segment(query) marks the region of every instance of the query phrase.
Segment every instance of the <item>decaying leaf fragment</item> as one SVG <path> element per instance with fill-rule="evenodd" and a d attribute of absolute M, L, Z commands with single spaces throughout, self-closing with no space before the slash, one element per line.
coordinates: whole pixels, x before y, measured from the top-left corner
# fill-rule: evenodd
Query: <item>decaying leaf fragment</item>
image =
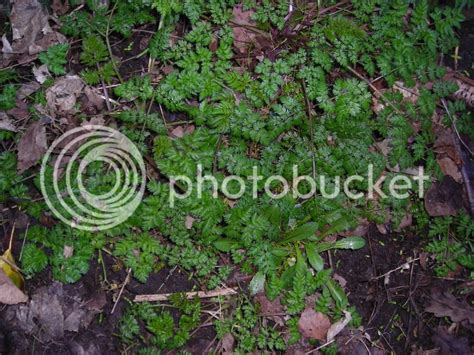
<path fill-rule="evenodd" d="M 47 143 L 46 130 L 44 124 L 40 121 L 36 121 L 29 125 L 29 126 L 18 143 L 18 172 L 22 173 L 26 170 L 35 165 L 47 150 Z"/>
<path fill-rule="evenodd" d="M 57 115 L 71 112 L 74 110 L 78 96 L 82 94 L 85 84 L 79 76 L 75 75 L 68 75 L 58 79 L 53 86 L 47 89 L 46 94 L 46 98 L 49 111 L 52 117 L 56 117 Z"/>
<path fill-rule="evenodd" d="M 9 248 L 0 258 L 0 303 L 7 304 L 16 304 L 26 302 L 28 299 L 27 295 L 22 291 L 24 284 L 24 279 L 15 263 L 13 256 Z"/>
<path fill-rule="evenodd" d="M 321 341 L 325 341 L 331 324 L 329 318 L 325 315 L 323 313 L 314 311 L 312 308 L 307 308 L 302 313 L 298 322 L 298 326 L 301 333 L 305 338 L 316 339 Z"/>
<path fill-rule="evenodd" d="M 435 292 L 431 297 L 431 302 L 427 308 L 425 308 L 425 311 L 432 313 L 437 317 L 449 317 L 453 322 L 457 322 L 468 321 L 470 324 L 474 324 L 474 308 L 465 301 L 460 301 L 456 299 L 453 295 L 447 292 Z"/>
<path fill-rule="evenodd" d="M 12 10 L 10 16 L 10 21 L 12 29 L 12 38 L 11 43 L 6 36 L 2 37 L 2 47 L 3 56 L 0 60 L 0 67 L 6 66 L 13 61 L 17 61 L 20 63 L 27 63 L 35 59 L 37 54 L 45 50 L 54 44 L 63 43 L 67 41 L 63 35 L 51 28 L 48 21 L 49 17 L 47 11 L 38 0 L 14 0 Z"/>

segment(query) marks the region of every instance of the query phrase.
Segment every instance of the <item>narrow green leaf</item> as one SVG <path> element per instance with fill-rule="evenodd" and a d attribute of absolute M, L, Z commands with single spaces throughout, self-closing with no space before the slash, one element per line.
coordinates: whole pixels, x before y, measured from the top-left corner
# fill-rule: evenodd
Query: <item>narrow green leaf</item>
<path fill-rule="evenodd" d="M 299 241 L 306 239 L 313 236 L 318 229 L 318 224 L 314 222 L 309 222 L 299 227 L 294 230 L 289 232 L 286 236 L 284 243 Z"/>
<path fill-rule="evenodd" d="M 288 250 L 283 248 L 273 248 L 271 252 L 274 255 L 278 257 L 284 257 L 288 255 Z"/>
<path fill-rule="evenodd" d="M 238 247 L 238 243 L 236 241 L 227 239 L 222 239 L 214 241 L 214 247 L 220 251 L 224 252 L 228 252 L 233 249 L 237 247 Z"/>
<path fill-rule="evenodd" d="M 349 237 L 336 241 L 334 245 L 334 248 L 339 249 L 350 249 L 355 250 L 363 248 L 365 245 L 365 240 L 361 237 L 356 236 L 352 237 Z"/>
<path fill-rule="evenodd" d="M 342 288 L 338 285 L 331 279 L 327 281 L 326 286 L 329 290 L 333 299 L 340 308 L 344 308 L 347 304 L 347 297 L 344 292 Z"/>
<path fill-rule="evenodd" d="M 310 265 L 317 271 L 322 271 L 324 268 L 324 261 L 317 251 L 315 245 L 311 243 L 309 243 L 305 245 L 305 248 L 306 252 Z"/>

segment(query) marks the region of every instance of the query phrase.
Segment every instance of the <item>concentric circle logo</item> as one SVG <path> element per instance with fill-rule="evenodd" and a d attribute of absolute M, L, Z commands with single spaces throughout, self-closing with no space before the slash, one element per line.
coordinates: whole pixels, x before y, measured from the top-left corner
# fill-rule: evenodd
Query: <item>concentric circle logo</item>
<path fill-rule="evenodd" d="M 56 217 L 65 223 L 75 228 L 88 231 L 96 231 L 109 229 L 120 224 L 133 214 L 140 203 L 144 194 L 146 170 L 142 157 L 138 149 L 126 136 L 114 129 L 99 125 L 86 125 L 68 131 L 54 141 L 43 158 L 40 174 L 40 184 L 42 193 L 48 206 Z"/>

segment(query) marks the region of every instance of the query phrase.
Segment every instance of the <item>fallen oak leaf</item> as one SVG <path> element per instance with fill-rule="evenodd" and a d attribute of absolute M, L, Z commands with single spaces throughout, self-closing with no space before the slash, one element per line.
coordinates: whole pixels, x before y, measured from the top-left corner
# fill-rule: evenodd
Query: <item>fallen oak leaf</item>
<path fill-rule="evenodd" d="M 18 172 L 21 173 L 35 165 L 40 158 L 42 158 L 47 149 L 47 144 L 46 129 L 42 121 L 36 121 L 29 125 L 29 126 L 21 138 L 18 144 Z"/>
<path fill-rule="evenodd" d="M 474 307 L 470 306 L 466 301 L 460 301 L 456 299 L 453 295 L 447 292 L 439 293 L 434 293 L 431 297 L 431 303 L 425 309 L 425 311 L 432 313 L 437 317 L 448 317 L 454 322 L 459 323 L 457 322 L 467 321 L 471 324 L 474 324 Z"/>
<path fill-rule="evenodd" d="M 312 308 L 306 308 L 301 315 L 298 323 L 298 327 L 301 333 L 305 338 L 309 338 L 316 339 L 321 341 L 325 341 L 331 324 L 329 319 L 324 313 L 314 311 Z"/>

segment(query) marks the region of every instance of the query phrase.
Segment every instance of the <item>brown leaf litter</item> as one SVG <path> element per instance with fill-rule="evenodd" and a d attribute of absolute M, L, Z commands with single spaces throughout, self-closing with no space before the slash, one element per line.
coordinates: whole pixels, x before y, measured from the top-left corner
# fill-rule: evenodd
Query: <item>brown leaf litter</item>
<path fill-rule="evenodd" d="M 425 311 L 432 313 L 437 317 L 449 317 L 451 321 L 457 323 L 461 322 L 466 321 L 470 324 L 474 324 L 474 308 L 469 303 L 465 301 L 461 301 L 448 292 L 442 292 L 439 290 L 435 290 L 431 297 L 430 303 L 425 309 Z"/>
<path fill-rule="evenodd" d="M 26 170 L 34 166 L 43 156 L 47 150 L 48 146 L 47 145 L 46 129 L 44 123 L 40 120 L 31 123 L 28 127 L 18 143 L 18 172 L 22 173 Z"/>
<path fill-rule="evenodd" d="M 46 99 L 50 115 L 54 118 L 59 114 L 74 113 L 78 96 L 82 94 L 85 84 L 79 76 L 75 75 L 66 75 L 66 76 L 59 78 L 52 87 L 48 88 L 46 92 Z"/>
<path fill-rule="evenodd" d="M 106 301 L 104 293 L 98 293 L 94 295 L 88 300 L 84 300 L 75 295 L 73 289 L 63 287 L 61 283 L 57 282 L 53 282 L 50 286 L 40 288 L 32 295 L 31 299 L 27 304 L 14 306 L 7 309 L 5 313 L 3 321 L 7 323 L 10 328 L 18 328 L 42 341 L 47 341 L 62 338 L 66 331 L 77 332 L 82 328 L 86 328 L 91 323 L 95 316 L 105 305 Z"/>
<path fill-rule="evenodd" d="M 463 206 L 463 190 L 462 185 L 458 184 L 454 179 L 449 176 L 445 176 L 440 182 L 434 182 L 426 193 L 424 201 L 425 209 L 430 216 L 443 216 L 456 215 Z"/>
<path fill-rule="evenodd" d="M 3 55 L 0 61 L 0 67 L 5 67 L 10 63 L 15 61 L 22 64 L 30 62 L 37 58 L 37 54 L 58 43 L 67 43 L 66 38 L 58 32 L 53 30 L 49 24 L 49 15 L 45 9 L 38 0 L 17 0 L 13 2 L 13 7 L 10 16 L 10 21 L 12 28 L 12 40 L 10 41 L 4 33 L 2 39 L 2 51 Z"/>
<path fill-rule="evenodd" d="M 326 341 L 327 336 L 329 328 L 331 327 L 331 323 L 329 319 L 324 313 L 318 312 L 311 308 L 306 308 L 302 313 L 298 322 L 298 326 L 301 333 L 305 338 L 316 339 L 322 341 Z"/>
<path fill-rule="evenodd" d="M 26 302 L 28 299 L 27 295 L 13 283 L 11 279 L 0 269 L 0 303 L 5 304 L 12 305 Z"/>

